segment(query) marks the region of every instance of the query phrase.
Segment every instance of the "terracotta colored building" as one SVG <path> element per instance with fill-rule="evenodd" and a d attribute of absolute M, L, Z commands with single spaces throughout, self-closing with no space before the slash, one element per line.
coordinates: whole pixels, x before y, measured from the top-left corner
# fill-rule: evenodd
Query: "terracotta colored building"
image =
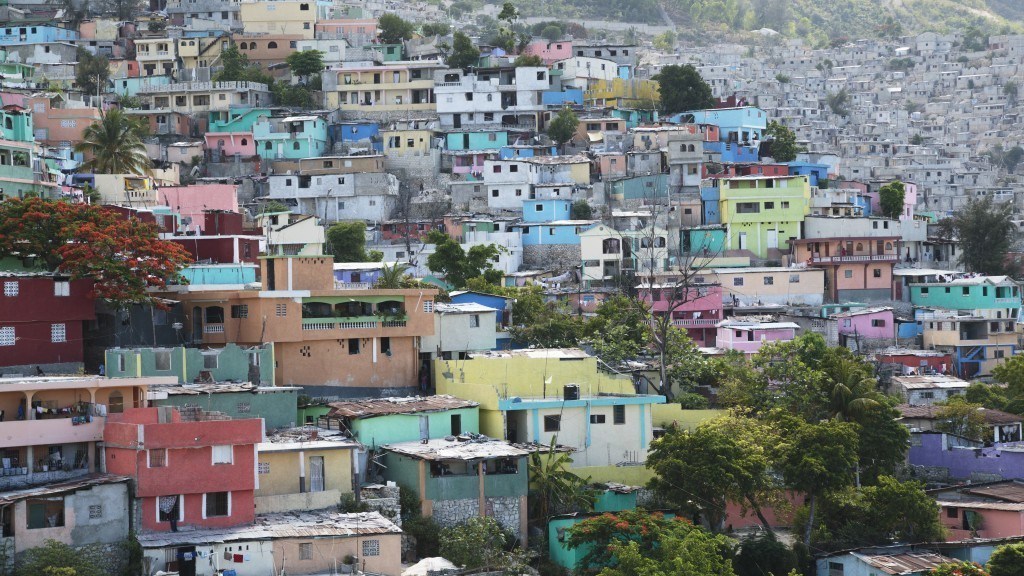
<path fill-rule="evenodd" d="M 205 420 L 207 414 L 200 411 L 189 411 L 184 415 L 174 407 L 126 409 L 122 414 L 111 414 L 104 429 L 105 463 L 108 472 L 133 478 L 136 502 L 137 526 L 148 532 L 170 531 L 182 526 L 197 528 L 224 528 L 253 522 L 255 517 L 254 492 L 256 485 L 256 446 L 263 440 L 263 419 L 227 420 Z"/>

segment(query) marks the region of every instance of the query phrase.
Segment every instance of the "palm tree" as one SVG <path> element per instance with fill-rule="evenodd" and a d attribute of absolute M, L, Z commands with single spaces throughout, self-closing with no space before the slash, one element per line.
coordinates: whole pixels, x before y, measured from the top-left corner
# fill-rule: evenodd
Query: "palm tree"
<path fill-rule="evenodd" d="M 379 276 L 374 285 L 374 288 L 387 289 L 398 289 L 403 288 L 406 284 L 406 271 L 409 265 L 402 263 L 396 263 L 390 266 L 386 264 L 383 265 Z"/>
<path fill-rule="evenodd" d="M 885 396 L 877 390 L 877 380 L 863 371 L 863 367 L 851 360 L 842 360 L 833 368 L 831 376 L 832 382 L 830 416 L 837 420 L 847 422 L 856 421 L 867 412 L 884 407 Z"/>
<path fill-rule="evenodd" d="M 86 128 L 83 135 L 83 141 L 75 146 L 75 151 L 83 153 L 89 158 L 83 164 L 82 170 L 105 174 L 135 174 L 140 175 L 148 173 L 151 167 L 150 160 L 140 136 L 146 131 L 137 121 L 127 116 L 120 109 L 112 109 L 103 114 L 101 120 Z"/>
<path fill-rule="evenodd" d="M 550 448 L 533 452 L 530 457 L 529 474 L 529 517 L 539 522 L 546 522 L 548 517 L 555 513 L 578 511 L 592 511 L 597 494 L 587 487 L 588 481 L 569 471 L 569 466 L 573 461 L 566 452 L 557 450 L 556 437 L 552 437 Z"/>

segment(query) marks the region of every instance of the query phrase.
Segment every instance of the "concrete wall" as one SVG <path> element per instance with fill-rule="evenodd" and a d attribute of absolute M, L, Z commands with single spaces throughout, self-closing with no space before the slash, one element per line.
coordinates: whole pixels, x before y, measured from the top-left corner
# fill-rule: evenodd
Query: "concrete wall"
<path fill-rule="evenodd" d="M 254 418 L 263 418 L 267 430 L 290 427 L 302 424 L 296 418 L 298 389 L 271 389 L 254 394 L 247 392 L 188 395 L 171 395 L 164 399 L 152 401 L 153 406 L 175 406 L 181 408 L 187 406 L 199 406 L 205 411 L 223 412 L 233 419 Z"/>
<path fill-rule="evenodd" d="M 458 415 L 461 421 L 460 432 L 471 432 L 478 433 L 480 429 L 479 408 L 474 407 L 419 414 L 401 414 L 362 419 L 354 421 L 352 426 L 356 439 L 368 447 L 372 448 L 393 443 L 416 441 L 421 439 L 419 424 L 421 415 L 428 419 L 429 438 L 434 439 L 452 435 L 452 417 Z"/>
<path fill-rule="evenodd" d="M 14 544 L 16 553 L 44 545 L 46 541 L 51 539 L 74 547 L 95 544 L 108 544 L 119 543 L 128 537 L 128 485 L 123 483 L 99 485 L 64 495 L 64 527 L 28 529 L 28 499 L 15 503 L 13 525 L 15 532 Z M 90 506 L 101 506 L 100 518 L 90 518 Z"/>
<path fill-rule="evenodd" d="M 352 472 L 352 450 L 348 448 L 311 448 L 307 450 L 286 451 L 262 451 L 258 453 L 258 461 L 265 469 L 269 465 L 269 473 L 258 473 L 258 487 L 255 493 L 257 497 L 283 496 L 310 491 L 310 480 L 309 473 L 312 458 L 321 456 L 324 460 L 324 491 L 334 491 L 337 496 L 332 504 L 337 504 L 341 493 L 349 493 L 353 491 Z"/>

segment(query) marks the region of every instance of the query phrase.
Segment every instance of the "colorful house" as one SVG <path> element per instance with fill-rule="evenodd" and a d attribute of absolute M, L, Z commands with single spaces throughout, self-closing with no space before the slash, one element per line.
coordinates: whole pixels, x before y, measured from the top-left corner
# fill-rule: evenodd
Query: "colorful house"
<path fill-rule="evenodd" d="M 971 384 L 953 376 L 935 374 L 937 375 L 922 375 L 892 376 L 890 383 L 891 392 L 902 397 L 905 402 L 913 406 L 926 405 L 932 405 L 936 403 L 945 401 L 953 397 L 962 395 Z"/>
<path fill-rule="evenodd" d="M 951 483 L 970 480 L 1015 480 L 1024 479 L 1024 451 L 1020 451 L 1019 444 L 984 446 L 983 442 L 972 441 L 955 435 L 935 432 L 911 433 L 911 440 L 908 455 L 909 465 L 933 471 L 935 480 Z"/>
<path fill-rule="evenodd" d="M 976 538 L 993 539 L 1015 537 L 1024 537 L 1024 497 L 1021 492 L 1024 482 L 1014 480 L 977 484 L 929 491 L 941 509 L 939 517 L 949 532 L 947 541 L 955 541 Z"/>
<path fill-rule="evenodd" d="M 303 116 L 290 116 L 282 118 L 262 118 L 253 125 L 253 137 L 256 143 L 257 153 L 266 160 L 279 159 L 296 159 L 322 156 L 327 153 L 328 141 L 327 123 L 321 117 L 310 115 Z"/>
<path fill-rule="evenodd" d="M 366 448 L 375 449 L 385 445 L 443 438 L 453 436 L 479 433 L 479 406 L 477 402 L 460 399 L 447 394 L 423 397 L 390 397 L 375 399 L 358 399 L 332 402 L 326 415 L 318 419 L 322 428 L 346 430 Z"/>
<path fill-rule="evenodd" d="M 714 347 L 718 323 L 723 320 L 723 310 L 722 287 L 716 284 L 708 284 L 681 286 L 673 283 L 649 285 L 645 284 L 638 286 L 638 295 L 648 306 L 653 313 L 662 316 L 671 313 L 672 324 L 678 328 L 686 330 L 688 335 L 700 347 Z"/>
<path fill-rule="evenodd" d="M 767 127 L 768 113 L 759 108 L 750 106 L 731 108 L 719 108 L 684 112 L 680 115 L 685 117 L 695 124 L 711 124 L 719 127 L 720 141 L 730 143 L 742 143 L 746 144 L 759 142 L 764 131 Z"/>
<path fill-rule="evenodd" d="M 950 353 L 953 358 L 953 371 L 962 378 L 984 377 L 991 374 L 993 368 L 1014 354 L 1018 347 L 1018 341 L 1016 331 L 1016 318 L 1006 319 L 995 319 L 981 312 L 937 311 L 935 312 L 918 312 L 915 317 L 921 324 L 923 331 L 923 345 L 927 349 Z"/>
<path fill-rule="evenodd" d="M 110 415 L 103 432 L 105 465 L 108 472 L 131 477 L 133 481 L 137 520 L 134 525 L 146 532 L 176 531 L 179 525 L 195 528 L 224 528 L 252 523 L 254 519 L 254 492 L 256 485 L 256 446 L 263 438 L 263 419 L 228 420 L 203 420 L 202 410 L 180 411 L 174 408 L 129 408 L 122 414 Z"/>
<path fill-rule="evenodd" d="M 790 241 L 802 238 L 801 227 L 805 215 L 809 213 L 810 187 L 806 176 L 784 177 L 760 177 L 742 177 L 719 180 L 720 191 L 719 208 L 721 223 L 726 225 L 729 250 L 747 251 L 760 258 L 769 258 L 790 250 Z"/>
<path fill-rule="evenodd" d="M 258 484 L 255 491 L 256 514 L 324 509 L 336 507 L 344 494 L 353 494 L 355 474 L 354 470 L 355 452 L 361 445 L 345 435 L 322 430 L 292 429 L 270 436 L 257 445 L 257 465 Z"/>
<path fill-rule="evenodd" d="M 799 326 L 791 322 L 753 322 L 734 320 L 719 322 L 716 338 L 716 347 L 728 350 L 736 350 L 748 355 L 756 354 L 766 343 L 790 341 L 794 339 Z"/>
<path fill-rule="evenodd" d="M 274 346 L 272 342 L 245 349 L 230 343 L 219 349 L 211 350 L 184 347 L 164 348 L 109 348 L 105 355 L 106 374 L 111 377 L 174 376 L 179 384 L 202 382 L 249 382 L 254 375 L 260 379 L 255 384 L 274 384 Z"/>
<path fill-rule="evenodd" d="M 893 344 L 895 339 L 896 325 L 893 307 L 877 307 L 849 311 L 833 315 L 838 323 L 839 345 L 860 351 L 869 346 L 878 347 Z"/>

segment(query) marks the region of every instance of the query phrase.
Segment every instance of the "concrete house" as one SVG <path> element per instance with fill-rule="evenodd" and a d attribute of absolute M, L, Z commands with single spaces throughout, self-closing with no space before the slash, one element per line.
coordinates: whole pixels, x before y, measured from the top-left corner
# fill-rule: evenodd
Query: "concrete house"
<path fill-rule="evenodd" d="M 460 399 L 446 394 L 423 397 L 393 397 L 374 399 L 358 399 L 332 402 L 326 415 L 320 418 L 321 427 L 336 428 L 347 431 L 364 446 L 374 450 L 383 445 L 444 438 L 468 433 L 479 434 L 479 411 L 477 402 Z"/>
<path fill-rule="evenodd" d="M 250 382 L 254 375 L 260 379 L 253 384 L 270 384 L 274 382 L 273 343 L 244 348 L 230 343 L 217 350 L 205 350 L 183 347 L 161 348 L 111 348 L 106 351 L 105 357 L 106 375 L 110 377 L 174 376 L 180 384 L 204 382 Z"/>
<path fill-rule="evenodd" d="M 324 509 L 337 506 L 343 494 L 351 494 L 354 488 L 356 451 L 360 449 L 360 444 L 342 434 L 320 429 L 301 428 L 286 430 L 270 436 L 257 445 L 257 474 L 258 482 L 254 494 L 256 514 Z"/>
<path fill-rule="evenodd" d="M 810 187 L 806 176 L 787 177 L 742 177 L 719 180 L 720 193 L 719 208 L 722 223 L 727 227 L 728 249 L 747 252 L 759 258 L 776 257 L 790 250 L 790 241 L 802 239 L 801 224 L 809 211 Z"/>
<path fill-rule="evenodd" d="M 328 136 L 327 123 L 323 118 L 313 115 L 261 118 L 253 124 L 252 129 L 257 152 L 263 159 L 297 159 L 324 156 L 328 151 Z"/>
<path fill-rule="evenodd" d="M 815 216 L 807 218 L 804 223 L 804 238 L 793 242 L 791 252 L 792 262 L 803 263 L 826 270 L 826 280 L 830 297 L 834 301 L 856 300 L 861 301 L 887 301 L 893 299 L 893 269 L 900 259 L 900 222 L 895 220 L 866 218 L 836 218 Z"/>
<path fill-rule="evenodd" d="M 786 342 L 794 339 L 799 325 L 791 322 L 752 322 L 736 320 L 727 320 L 719 323 L 715 343 L 718 348 L 729 350 L 736 350 L 748 355 L 756 354 L 765 344 L 776 342 Z"/>
<path fill-rule="evenodd" d="M 909 405 L 930 405 L 963 394 L 969 386 L 968 382 L 955 377 L 943 375 L 913 375 L 911 376 L 895 376 L 891 378 L 890 388 L 892 392 L 901 396 Z"/>
<path fill-rule="evenodd" d="M 825 289 L 825 275 L 823 270 L 814 268 L 758 267 L 742 268 L 709 268 L 693 279 L 698 282 L 721 284 L 724 304 L 738 306 L 749 306 L 773 304 L 782 304 L 820 306 L 823 302 L 823 296 Z"/>
<path fill-rule="evenodd" d="M 1024 417 L 994 409 L 979 408 L 978 412 L 983 418 L 988 430 L 987 437 L 996 443 L 1013 443 L 1022 441 L 1022 424 Z M 918 405 L 902 404 L 895 407 L 901 412 L 901 422 L 913 431 L 918 432 L 924 432 L 937 431 L 935 426 L 943 421 L 939 416 L 943 407 L 934 405 Z"/>
<path fill-rule="evenodd" d="M 545 67 L 524 67 L 509 68 L 478 68 L 473 73 L 452 69 L 434 71 L 434 93 L 437 100 L 437 111 L 442 127 L 446 129 L 513 127 L 529 130 L 541 130 L 543 126 L 543 113 L 548 109 L 541 100 L 541 92 L 549 88 L 549 70 Z"/>
<path fill-rule="evenodd" d="M 879 348 L 895 344 L 896 326 L 894 311 L 891 307 L 879 307 L 854 310 L 833 315 L 836 318 L 840 345 L 859 351 L 865 350 L 869 348 Z"/>
<path fill-rule="evenodd" d="M 833 554 L 816 560 L 818 576 L 830 576 L 836 574 L 847 576 L 869 576 L 883 574 L 905 576 L 926 576 L 934 569 L 944 564 L 956 562 L 956 559 L 931 552 L 901 552 L 893 553 L 856 551 Z"/>
<path fill-rule="evenodd" d="M 483 305 L 474 303 L 450 304 L 437 303 L 435 307 L 435 321 L 434 334 L 421 340 L 421 349 L 431 353 L 431 358 L 465 358 L 470 353 L 497 349 L 497 338 L 499 327 L 497 323 L 497 310 Z"/>
<path fill-rule="evenodd" d="M 990 375 L 993 368 L 1014 354 L 1018 347 L 1016 328 L 1016 317 L 999 319 L 989 316 L 1002 314 L 1000 310 L 976 310 L 963 313 L 955 311 L 918 312 L 915 317 L 921 323 L 924 348 L 952 354 L 953 362 L 952 370 L 963 379 Z"/>
<path fill-rule="evenodd" d="M 634 274 L 640 277 L 656 272 L 664 272 L 669 269 L 669 251 L 668 232 L 661 228 L 650 228 L 635 230 L 615 230 L 604 224 L 598 224 L 580 234 L 581 280 L 587 287 L 610 285 L 620 276 Z"/>
<path fill-rule="evenodd" d="M 531 452 L 500 440 L 477 436 L 460 438 L 438 439 L 385 445 L 385 478 L 400 485 L 411 487 L 420 500 L 421 513 L 444 527 L 460 524 L 473 517 L 491 516 L 506 529 L 517 535 L 521 542 L 527 542 L 527 496 L 528 486 L 527 457 Z"/>

